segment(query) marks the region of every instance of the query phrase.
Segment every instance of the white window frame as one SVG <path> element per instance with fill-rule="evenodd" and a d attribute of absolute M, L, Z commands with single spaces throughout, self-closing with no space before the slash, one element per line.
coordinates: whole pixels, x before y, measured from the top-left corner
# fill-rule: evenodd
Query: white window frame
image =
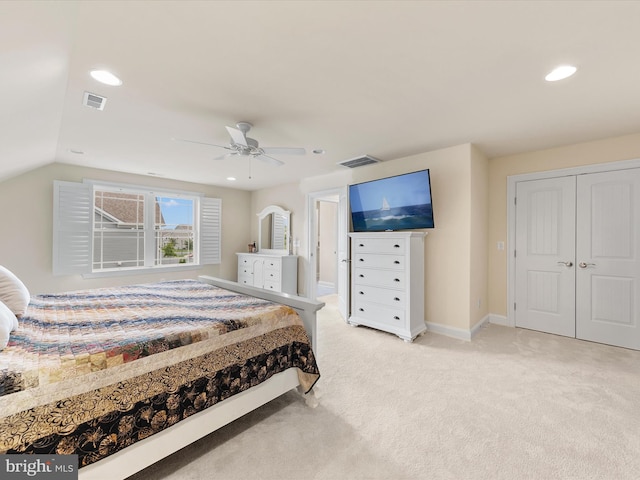
<path fill-rule="evenodd" d="M 221 263 L 221 199 L 205 197 L 202 193 L 181 191 L 169 189 L 150 189 L 149 187 L 98 181 L 85 179 L 83 183 L 54 181 L 53 242 L 53 275 L 81 274 L 86 278 L 140 274 L 161 271 L 174 271 L 198 269 L 205 265 Z M 109 191 L 118 191 L 145 195 L 145 208 L 152 212 L 151 216 L 145 212 L 145 230 L 152 234 L 145 234 L 145 266 L 116 268 L 93 270 L 94 204 L 94 193 L 95 189 Z M 155 265 L 155 244 L 154 240 L 155 202 L 156 197 L 188 198 L 195 201 L 194 224 L 194 262 L 189 264 L 165 265 Z"/>

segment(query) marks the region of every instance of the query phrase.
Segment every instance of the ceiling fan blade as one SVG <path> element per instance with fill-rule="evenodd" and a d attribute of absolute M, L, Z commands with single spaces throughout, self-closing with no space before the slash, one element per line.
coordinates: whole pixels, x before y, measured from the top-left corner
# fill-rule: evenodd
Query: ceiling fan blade
<path fill-rule="evenodd" d="M 224 128 L 226 128 L 233 142 L 233 143 L 238 144 L 244 146 L 248 146 L 246 138 L 244 133 L 240 130 L 232 127 L 227 126 Z"/>
<path fill-rule="evenodd" d="M 236 153 L 235 152 L 232 152 L 213 158 L 214 161 L 222 160 L 234 155 L 236 155 Z"/>
<path fill-rule="evenodd" d="M 305 148 L 301 148 L 279 147 L 263 147 L 262 149 L 265 153 L 270 154 L 278 155 L 283 154 L 302 155 L 306 154 Z"/>
<path fill-rule="evenodd" d="M 230 148 L 229 146 L 225 146 L 214 144 L 203 142 L 185 139 L 177 138 L 172 138 L 172 140 L 177 141 L 189 143 L 199 144 L 201 145 L 212 146 L 227 149 L 229 150 Z"/>
<path fill-rule="evenodd" d="M 267 155 L 262 154 L 255 157 L 270 164 L 276 166 L 280 166 L 285 164 L 281 161 L 275 158 L 271 157 Z"/>

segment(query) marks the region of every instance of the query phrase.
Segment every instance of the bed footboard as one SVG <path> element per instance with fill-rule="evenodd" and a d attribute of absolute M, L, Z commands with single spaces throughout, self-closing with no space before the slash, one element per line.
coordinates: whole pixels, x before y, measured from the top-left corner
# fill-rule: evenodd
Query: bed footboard
<path fill-rule="evenodd" d="M 317 333 L 316 312 L 325 306 L 326 303 L 304 297 L 297 296 L 276 292 L 239 284 L 239 283 L 210 276 L 199 276 L 198 280 L 218 287 L 256 297 L 261 298 L 292 307 L 299 314 L 303 321 L 308 334 L 310 338 L 313 350 L 316 351 L 317 346 L 316 341 Z"/>

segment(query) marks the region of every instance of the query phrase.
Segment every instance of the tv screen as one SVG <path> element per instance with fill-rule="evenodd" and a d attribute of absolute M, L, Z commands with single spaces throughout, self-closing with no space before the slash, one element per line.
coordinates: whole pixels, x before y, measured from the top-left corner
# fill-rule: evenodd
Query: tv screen
<path fill-rule="evenodd" d="M 351 185 L 349 187 L 349 199 L 353 229 L 354 232 L 388 231 L 430 228 L 434 228 L 434 222 L 430 184 L 430 178 L 429 169 L 419 171 Z"/>

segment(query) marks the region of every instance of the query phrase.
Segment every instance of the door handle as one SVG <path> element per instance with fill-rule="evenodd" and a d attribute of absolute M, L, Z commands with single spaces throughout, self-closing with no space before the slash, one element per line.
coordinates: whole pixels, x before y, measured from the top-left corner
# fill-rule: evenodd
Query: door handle
<path fill-rule="evenodd" d="M 593 263 L 581 262 L 578 265 L 579 267 L 583 269 L 588 267 L 589 266 L 594 266 L 597 264 Z"/>
<path fill-rule="evenodd" d="M 559 265 L 563 265 L 567 267 L 571 267 L 573 266 L 573 262 L 572 261 L 568 261 L 564 262 L 560 261 L 556 263 Z"/>

